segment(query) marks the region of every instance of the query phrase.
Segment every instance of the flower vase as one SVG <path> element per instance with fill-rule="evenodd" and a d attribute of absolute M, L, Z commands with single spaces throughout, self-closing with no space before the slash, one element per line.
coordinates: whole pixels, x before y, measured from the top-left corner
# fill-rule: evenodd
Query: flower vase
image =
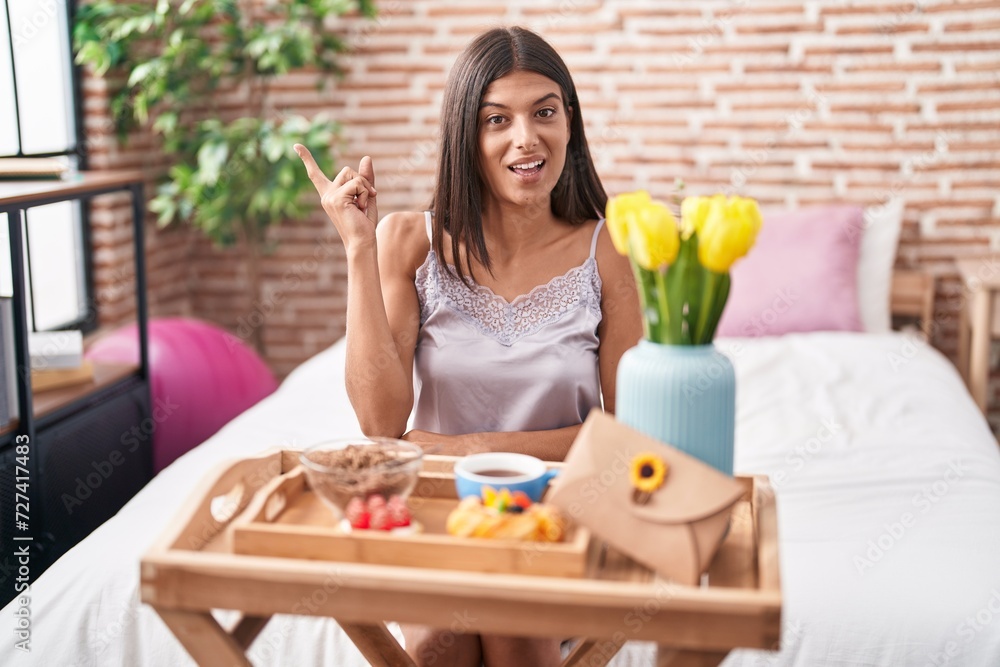
<path fill-rule="evenodd" d="M 735 414 L 735 374 L 731 361 L 712 345 L 673 345 L 656 343 L 644 339 L 622 356 L 617 373 L 616 418 L 624 424 L 687 453 L 729 475 L 733 474 Z"/>

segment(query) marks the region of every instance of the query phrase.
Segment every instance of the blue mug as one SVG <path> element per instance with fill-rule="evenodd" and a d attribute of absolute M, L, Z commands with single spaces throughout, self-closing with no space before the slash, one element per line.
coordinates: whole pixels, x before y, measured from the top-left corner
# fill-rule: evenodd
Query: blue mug
<path fill-rule="evenodd" d="M 540 502 L 550 480 L 558 474 L 558 470 L 548 470 L 544 462 L 536 457 L 514 453 L 491 452 L 468 455 L 456 462 L 454 469 L 457 494 L 461 498 L 472 497 L 481 497 L 482 486 L 490 486 L 497 490 L 505 488 L 511 492 L 522 491 L 534 502 Z"/>

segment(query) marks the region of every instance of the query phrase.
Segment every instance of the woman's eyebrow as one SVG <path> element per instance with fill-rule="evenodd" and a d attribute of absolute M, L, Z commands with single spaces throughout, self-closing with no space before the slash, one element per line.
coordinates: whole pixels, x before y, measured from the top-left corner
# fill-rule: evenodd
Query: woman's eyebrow
<path fill-rule="evenodd" d="M 532 103 L 531 106 L 537 105 L 550 98 L 561 99 L 558 93 L 551 92 Z M 496 107 L 504 109 L 508 109 L 509 107 L 501 103 L 483 101 L 480 106 L 481 109 L 488 106 L 491 107 Z"/>

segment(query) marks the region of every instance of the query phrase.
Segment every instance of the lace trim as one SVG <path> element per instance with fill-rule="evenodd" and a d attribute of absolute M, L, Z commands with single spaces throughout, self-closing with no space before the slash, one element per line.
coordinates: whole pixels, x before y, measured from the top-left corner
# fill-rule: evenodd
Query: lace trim
<path fill-rule="evenodd" d="M 473 290 L 465 286 L 452 269 L 438 261 L 435 252 L 431 249 L 426 260 L 417 270 L 415 280 L 421 307 L 421 326 L 439 305 L 447 306 L 483 334 L 491 337 L 508 347 L 521 338 L 531 335 L 547 325 L 584 306 L 600 319 L 601 280 L 593 257 L 588 257 L 582 264 L 518 297 L 509 303 L 489 288 L 473 282 Z"/>

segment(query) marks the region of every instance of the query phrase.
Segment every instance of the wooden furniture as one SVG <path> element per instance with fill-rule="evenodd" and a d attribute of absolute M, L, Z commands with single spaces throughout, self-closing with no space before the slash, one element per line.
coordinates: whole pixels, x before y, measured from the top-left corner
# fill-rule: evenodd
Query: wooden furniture
<path fill-rule="evenodd" d="M 416 567 L 431 567 L 478 572 L 494 572 L 579 577 L 586 572 L 586 559 L 591 533 L 583 526 L 571 525 L 563 541 L 555 543 L 518 542 L 456 537 L 447 534 L 446 525 L 449 514 L 459 503 L 453 475 L 427 472 L 421 476 L 408 502 L 413 519 L 422 528 L 418 534 L 398 535 L 376 530 L 361 530 L 347 534 L 337 529 L 334 515 L 310 486 L 303 466 L 298 466 L 289 473 L 276 477 L 257 493 L 251 505 L 233 524 L 231 551 L 239 554 Z"/>
<path fill-rule="evenodd" d="M 0 181 L 0 220 L 6 219 L 13 281 L 13 343 L 17 379 L 18 419 L 0 431 L 0 507 L 6 508 L 0 519 L 0 538 L 9 545 L 14 538 L 32 545 L 30 576 L 32 580 L 65 551 L 118 511 L 152 476 L 150 389 L 147 357 L 144 243 L 144 177 L 139 171 L 82 173 L 59 180 Z M 133 219 L 134 275 L 140 356 L 131 364 L 94 363 L 94 379 L 87 383 L 34 393 L 30 383 L 28 346 L 26 260 L 23 248 L 30 245 L 24 234 L 27 212 L 34 207 L 69 201 L 88 201 L 95 197 L 118 192 L 130 193 Z M 15 476 L 27 481 L 17 488 L 29 497 L 30 517 L 26 528 L 14 525 Z M 14 577 L 0 576 L 0 601 L 5 602 L 14 596 Z M 101 307 L 96 296 L 86 303 L 87 312 L 94 317 Z M 85 214 L 82 235 L 85 248 L 89 243 L 90 235 Z M 18 459 L 14 445 L 28 445 L 28 455 Z M 0 571 L 16 572 L 18 566 L 0 560 Z"/>
<path fill-rule="evenodd" d="M 964 259 L 956 262 L 963 286 L 959 328 L 959 368 L 976 403 L 986 415 L 988 407 L 988 384 L 990 365 L 990 346 L 992 338 L 1000 333 L 1000 323 L 995 306 L 997 295 L 1000 291 L 1000 263 L 994 256 L 975 259 Z"/>
<path fill-rule="evenodd" d="M 935 280 L 932 274 L 916 270 L 895 270 L 893 274 L 890 295 L 890 310 L 893 316 L 916 318 L 920 329 L 929 334 L 933 324 L 935 288 Z"/>
<path fill-rule="evenodd" d="M 243 515 L 260 512 L 255 492 L 298 467 L 298 452 L 278 450 L 223 465 L 204 479 L 164 534 L 143 557 L 141 565 L 141 598 L 153 607 L 199 665 L 251 665 L 244 653 L 274 613 L 333 616 L 372 665 L 391 667 L 414 665 L 385 627 L 385 619 L 450 629 L 460 613 L 464 631 L 547 637 L 583 637 L 563 665 L 605 665 L 627 640 L 654 640 L 660 645 L 658 665 L 717 665 L 735 646 L 775 650 L 780 646 L 781 604 L 776 512 L 773 493 L 766 478 L 740 478 L 747 492 L 734 509 L 730 530 L 708 572 L 706 584 L 701 587 L 680 586 L 664 580 L 595 539 L 588 550 L 586 575 L 582 578 L 487 573 L 234 554 L 231 546 L 234 530 Z M 426 475 L 449 474 L 455 457 L 428 456 L 424 466 Z M 236 609 L 242 614 L 231 628 L 222 628 L 209 611 L 213 609 Z"/>

